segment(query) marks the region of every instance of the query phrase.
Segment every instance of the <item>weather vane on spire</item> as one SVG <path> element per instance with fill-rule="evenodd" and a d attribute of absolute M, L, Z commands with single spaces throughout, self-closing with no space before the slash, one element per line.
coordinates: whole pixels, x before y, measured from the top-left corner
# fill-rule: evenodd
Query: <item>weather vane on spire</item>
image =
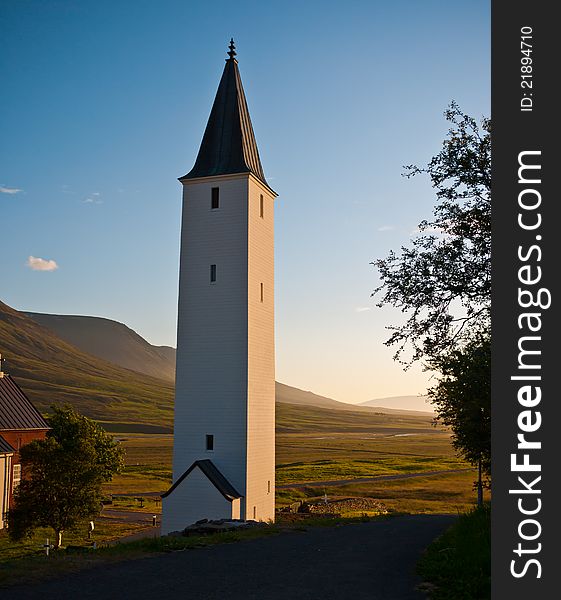
<path fill-rule="evenodd" d="M 229 51 L 227 54 L 229 55 L 230 59 L 233 59 L 236 55 L 234 42 L 233 38 L 231 38 L 229 46 Z"/>

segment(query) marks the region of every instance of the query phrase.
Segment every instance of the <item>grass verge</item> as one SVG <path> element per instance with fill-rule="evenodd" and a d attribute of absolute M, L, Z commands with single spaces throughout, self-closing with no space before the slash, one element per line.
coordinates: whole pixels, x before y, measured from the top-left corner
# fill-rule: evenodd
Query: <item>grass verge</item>
<path fill-rule="evenodd" d="M 455 524 L 446 531 L 443 535 L 430 545 L 418 565 L 418 572 L 427 583 L 423 585 L 432 600 L 485 600 L 491 597 L 491 558 L 490 505 L 486 503 L 483 507 L 473 509 L 461 516 Z"/>

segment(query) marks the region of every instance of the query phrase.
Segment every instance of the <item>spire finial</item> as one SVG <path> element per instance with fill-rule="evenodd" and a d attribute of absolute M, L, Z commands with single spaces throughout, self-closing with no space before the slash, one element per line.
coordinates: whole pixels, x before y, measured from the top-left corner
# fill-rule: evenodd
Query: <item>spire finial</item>
<path fill-rule="evenodd" d="M 227 53 L 229 56 L 231 61 L 235 57 L 237 53 L 235 51 L 235 46 L 233 38 L 231 38 L 229 46 L 229 52 Z"/>

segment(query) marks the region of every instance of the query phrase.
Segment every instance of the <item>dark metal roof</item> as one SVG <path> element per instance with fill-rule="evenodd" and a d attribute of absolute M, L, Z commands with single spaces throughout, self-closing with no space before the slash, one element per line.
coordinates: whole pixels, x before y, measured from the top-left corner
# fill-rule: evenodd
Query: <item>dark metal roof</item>
<path fill-rule="evenodd" d="M 262 167 L 238 67 L 237 61 L 234 57 L 233 44 L 231 44 L 230 58 L 226 60 L 226 63 L 195 164 L 192 170 L 179 180 L 219 175 L 245 173 L 251 172 L 268 187 Z"/>
<path fill-rule="evenodd" d="M 0 454 L 10 454 L 15 452 L 15 450 L 0 434 Z"/>
<path fill-rule="evenodd" d="M 4 374 L 0 379 L 0 430 L 49 429 L 49 426 L 45 420 L 24 393 L 9 375 Z"/>
<path fill-rule="evenodd" d="M 168 491 L 161 495 L 162 499 L 171 494 L 176 487 L 180 485 L 183 480 L 197 467 L 202 471 L 224 497 L 230 501 L 242 497 L 218 469 L 211 460 L 207 459 L 195 461 L 171 487 Z"/>

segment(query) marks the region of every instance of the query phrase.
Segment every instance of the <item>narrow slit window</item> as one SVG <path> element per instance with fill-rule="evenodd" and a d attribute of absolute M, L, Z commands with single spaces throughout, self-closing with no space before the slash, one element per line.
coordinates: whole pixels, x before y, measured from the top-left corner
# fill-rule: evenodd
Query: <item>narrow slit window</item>
<path fill-rule="evenodd" d="M 218 187 L 214 187 L 212 188 L 211 189 L 211 209 L 218 209 L 219 207 L 219 189 Z"/>
<path fill-rule="evenodd" d="M 268 489 L 267 493 L 270 494 L 271 490 L 271 483 L 269 479 L 268 484 Z"/>
<path fill-rule="evenodd" d="M 214 449 L 214 435 L 208 434 L 206 436 L 206 450 L 209 451 L 213 451 Z"/>
<path fill-rule="evenodd" d="M 212 264 L 211 266 L 210 264 L 210 282 L 216 282 L 217 272 L 217 268 L 216 264 Z"/>
<path fill-rule="evenodd" d="M 260 217 L 263 218 L 264 218 L 264 198 L 262 194 L 260 196 Z"/>
<path fill-rule="evenodd" d="M 264 302 L 264 284 L 262 283 L 260 283 L 260 301 L 263 302 Z"/>
<path fill-rule="evenodd" d="M 253 509 L 253 520 L 256 520 L 256 506 L 254 506 Z"/>

